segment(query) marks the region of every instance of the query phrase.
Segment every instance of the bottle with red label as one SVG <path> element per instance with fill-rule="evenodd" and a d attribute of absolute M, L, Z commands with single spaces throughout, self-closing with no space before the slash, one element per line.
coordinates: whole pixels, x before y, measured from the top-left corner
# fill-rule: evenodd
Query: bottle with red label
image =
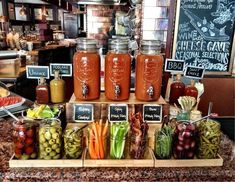
<path fill-rule="evenodd" d="M 176 75 L 176 79 L 171 85 L 170 93 L 169 102 L 171 104 L 175 104 L 179 105 L 178 100 L 178 99 L 180 96 L 184 96 L 185 86 L 185 85 L 181 80 L 181 75 L 179 74 Z"/>
<path fill-rule="evenodd" d="M 195 86 L 195 81 L 193 80 L 191 80 L 190 85 L 185 88 L 184 93 L 185 96 L 191 96 L 195 98 L 197 100 L 198 95 L 198 91 L 196 87 Z"/>
<path fill-rule="evenodd" d="M 91 100 L 98 99 L 100 95 L 100 59 L 99 55 L 97 51 L 97 43 L 94 39 L 80 38 L 82 39 L 78 39 L 78 46 L 77 48 L 78 50 L 75 54 L 73 58 L 74 81 L 74 93 L 76 98 L 80 100 Z"/>
<path fill-rule="evenodd" d="M 160 41 L 147 40 L 143 40 L 141 43 L 141 53 L 137 56 L 136 71 L 136 80 L 135 93 L 136 99 L 144 101 L 151 101 L 159 99 L 161 93 L 162 75 L 163 69 L 162 71 L 163 63 L 163 57 L 160 53 Z"/>
<path fill-rule="evenodd" d="M 128 41 L 126 40 L 112 39 L 114 40 L 109 41 L 109 51 L 105 58 L 105 97 L 111 100 L 126 100 L 129 98 L 130 90 L 131 64 L 131 58 L 129 54 L 128 53 Z"/>
<path fill-rule="evenodd" d="M 49 86 L 47 85 L 45 77 L 40 77 L 39 84 L 36 88 L 36 99 L 38 104 L 48 104 L 49 102 Z"/>

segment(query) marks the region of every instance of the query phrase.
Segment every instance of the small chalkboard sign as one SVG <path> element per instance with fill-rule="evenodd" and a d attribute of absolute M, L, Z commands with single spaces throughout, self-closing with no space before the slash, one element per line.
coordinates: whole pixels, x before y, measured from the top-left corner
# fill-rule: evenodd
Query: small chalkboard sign
<path fill-rule="evenodd" d="M 49 67 L 47 66 L 26 66 L 26 72 L 27 78 L 32 79 L 39 79 L 41 77 L 46 77 L 44 78 L 49 79 Z"/>
<path fill-rule="evenodd" d="M 155 105 L 151 104 L 147 104 L 143 105 L 143 115 L 144 121 L 149 122 L 154 122 L 156 123 L 161 122 L 162 118 L 162 107 L 161 105 L 153 104 Z"/>
<path fill-rule="evenodd" d="M 69 77 L 72 76 L 72 64 L 63 64 L 55 63 L 51 63 L 50 66 L 50 75 L 53 76 L 54 76 L 54 74 L 55 70 L 59 70 L 60 71 L 60 75 L 65 77 Z"/>
<path fill-rule="evenodd" d="M 89 122 L 93 121 L 94 109 L 93 105 L 91 104 L 75 104 L 74 107 L 74 121 L 79 122 Z"/>
<path fill-rule="evenodd" d="M 170 59 L 166 59 L 165 66 L 165 72 L 171 72 L 176 73 L 183 72 L 185 64 L 185 61 L 183 60 Z"/>
<path fill-rule="evenodd" d="M 125 104 L 112 104 L 110 105 L 109 106 L 109 121 L 112 122 L 118 122 L 127 121 L 128 119 L 128 106 Z"/>
<path fill-rule="evenodd" d="M 184 76 L 189 78 L 196 79 L 202 79 L 204 75 L 205 69 L 201 67 L 187 66 L 184 72 Z"/>

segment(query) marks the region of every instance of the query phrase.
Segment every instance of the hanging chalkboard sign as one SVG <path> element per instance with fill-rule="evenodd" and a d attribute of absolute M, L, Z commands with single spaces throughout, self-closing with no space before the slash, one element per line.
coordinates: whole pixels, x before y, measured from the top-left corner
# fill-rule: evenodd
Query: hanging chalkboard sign
<path fill-rule="evenodd" d="M 185 63 L 184 60 L 168 59 L 166 59 L 165 64 L 165 72 L 180 73 L 184 71 L 184 67 Z"/>
<path fill-rule="evenodd" d="M 60 75 L 66 77 L 66 76 L 68 77 L 72 76 L 72 64 L 63 64 L 55 63 L 51 63 L 50 66 L 50 75 L 53 76 L 54 76 L 54 74 L 55 70 L 59 70 L 60 71 Z"/>
<path fill-rule="evenodd" d="M 206 71 L 206 74 L 231 74 L 232 62 L 235 53 L 235 44 L 233 41 L 234 37 L 235 5 L 235 0 L 214 0 L 200 1 L 178 0 L 177 3 L 177 13 L 176 22 L 174 43 L 173 54 L 173 58 L 183 60 L 185 60 L 185 66 L 189 66 L 204 67 Z"/>
<path fill-rule="evenodd" d="M 184 72 L 184 76 L 189 78 L 196 79 L 201 79 L 203 78 L 205 69 L 203 68 L 191 66 L 187 66 Z"/>
<path fill-rule="evenodd" d="M 49 67 L 47 66 L 26 66 L 26 74 L 27 78 L 32 79 L 39 79 L 40 77 L 44 77 L 48 79 L 49 79 Z"/>
<path fill-rule="evenodd" d="M 112 122 L 118 122 L 127 121 L 128 119 L 128 106 L 125 104 L 110 104 L 109 107 L 109 121 Z"/>
<path fill-rule="evenodd" d="M 162 106 L 160 105 L 155 104 L 155 105 L 150 104 L 147 104 L 143 105 L 143 115 L 144 121 L 150 122 L 154 122 L 156 123 L 161 122 L 162 116 Z"/>
<path fill-rule="evenodd" d="M 94 109 L 92 104 L 75 104 L 74 107 L 74 121 L 79 122 L 89 122 L 93 121 Z"/>

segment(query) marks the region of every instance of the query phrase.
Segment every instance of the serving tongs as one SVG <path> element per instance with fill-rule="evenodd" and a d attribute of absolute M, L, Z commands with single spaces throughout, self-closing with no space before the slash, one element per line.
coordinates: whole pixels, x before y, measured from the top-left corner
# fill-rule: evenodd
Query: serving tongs
<path fill-rule="evenodd" d="M 194 124 L 202 120 L 207 119 L 207 122 L 209 120 L 212 115 L 211 113 L 213 104 L 214 103 L 210 102 L 209 103 L 208 113 L 207 116 L 205 116 L 197 120 L 193 121 L 190 122 L 193 124 Z"/>
<path fill-rule="evenodd" d="M 0 108 L 7 113 L 9 115 L 15 120 L 18 122 L 23 122 L 19 119 L 8 110 L 3 106 Z"/>

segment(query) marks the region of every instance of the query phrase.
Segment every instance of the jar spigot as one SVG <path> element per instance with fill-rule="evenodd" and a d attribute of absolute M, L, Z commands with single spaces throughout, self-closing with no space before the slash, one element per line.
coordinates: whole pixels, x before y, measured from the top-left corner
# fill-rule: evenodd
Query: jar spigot
<path fill-rule="evenodd" d="M 120 86 L 117 84 L 116 84 L 114 88 L 115 96 L 115 98 L 118 98 L 119 94 L 120 94 L 121 90 Z"/>
<path fill-rule="evenodd" d="M 150 88 L 147 89 L 147 94 L 151 99 L 153 97 L 154 93 L 154 89 L 152 85 L 148 87 Z"/>
<path fill-rule="evenodd" d="M 82 92 L 83 98 L 86 98 L 89 90 L 88 87 L 89 86 L 85 83 L 83 83 L 82 88 Z"/>

